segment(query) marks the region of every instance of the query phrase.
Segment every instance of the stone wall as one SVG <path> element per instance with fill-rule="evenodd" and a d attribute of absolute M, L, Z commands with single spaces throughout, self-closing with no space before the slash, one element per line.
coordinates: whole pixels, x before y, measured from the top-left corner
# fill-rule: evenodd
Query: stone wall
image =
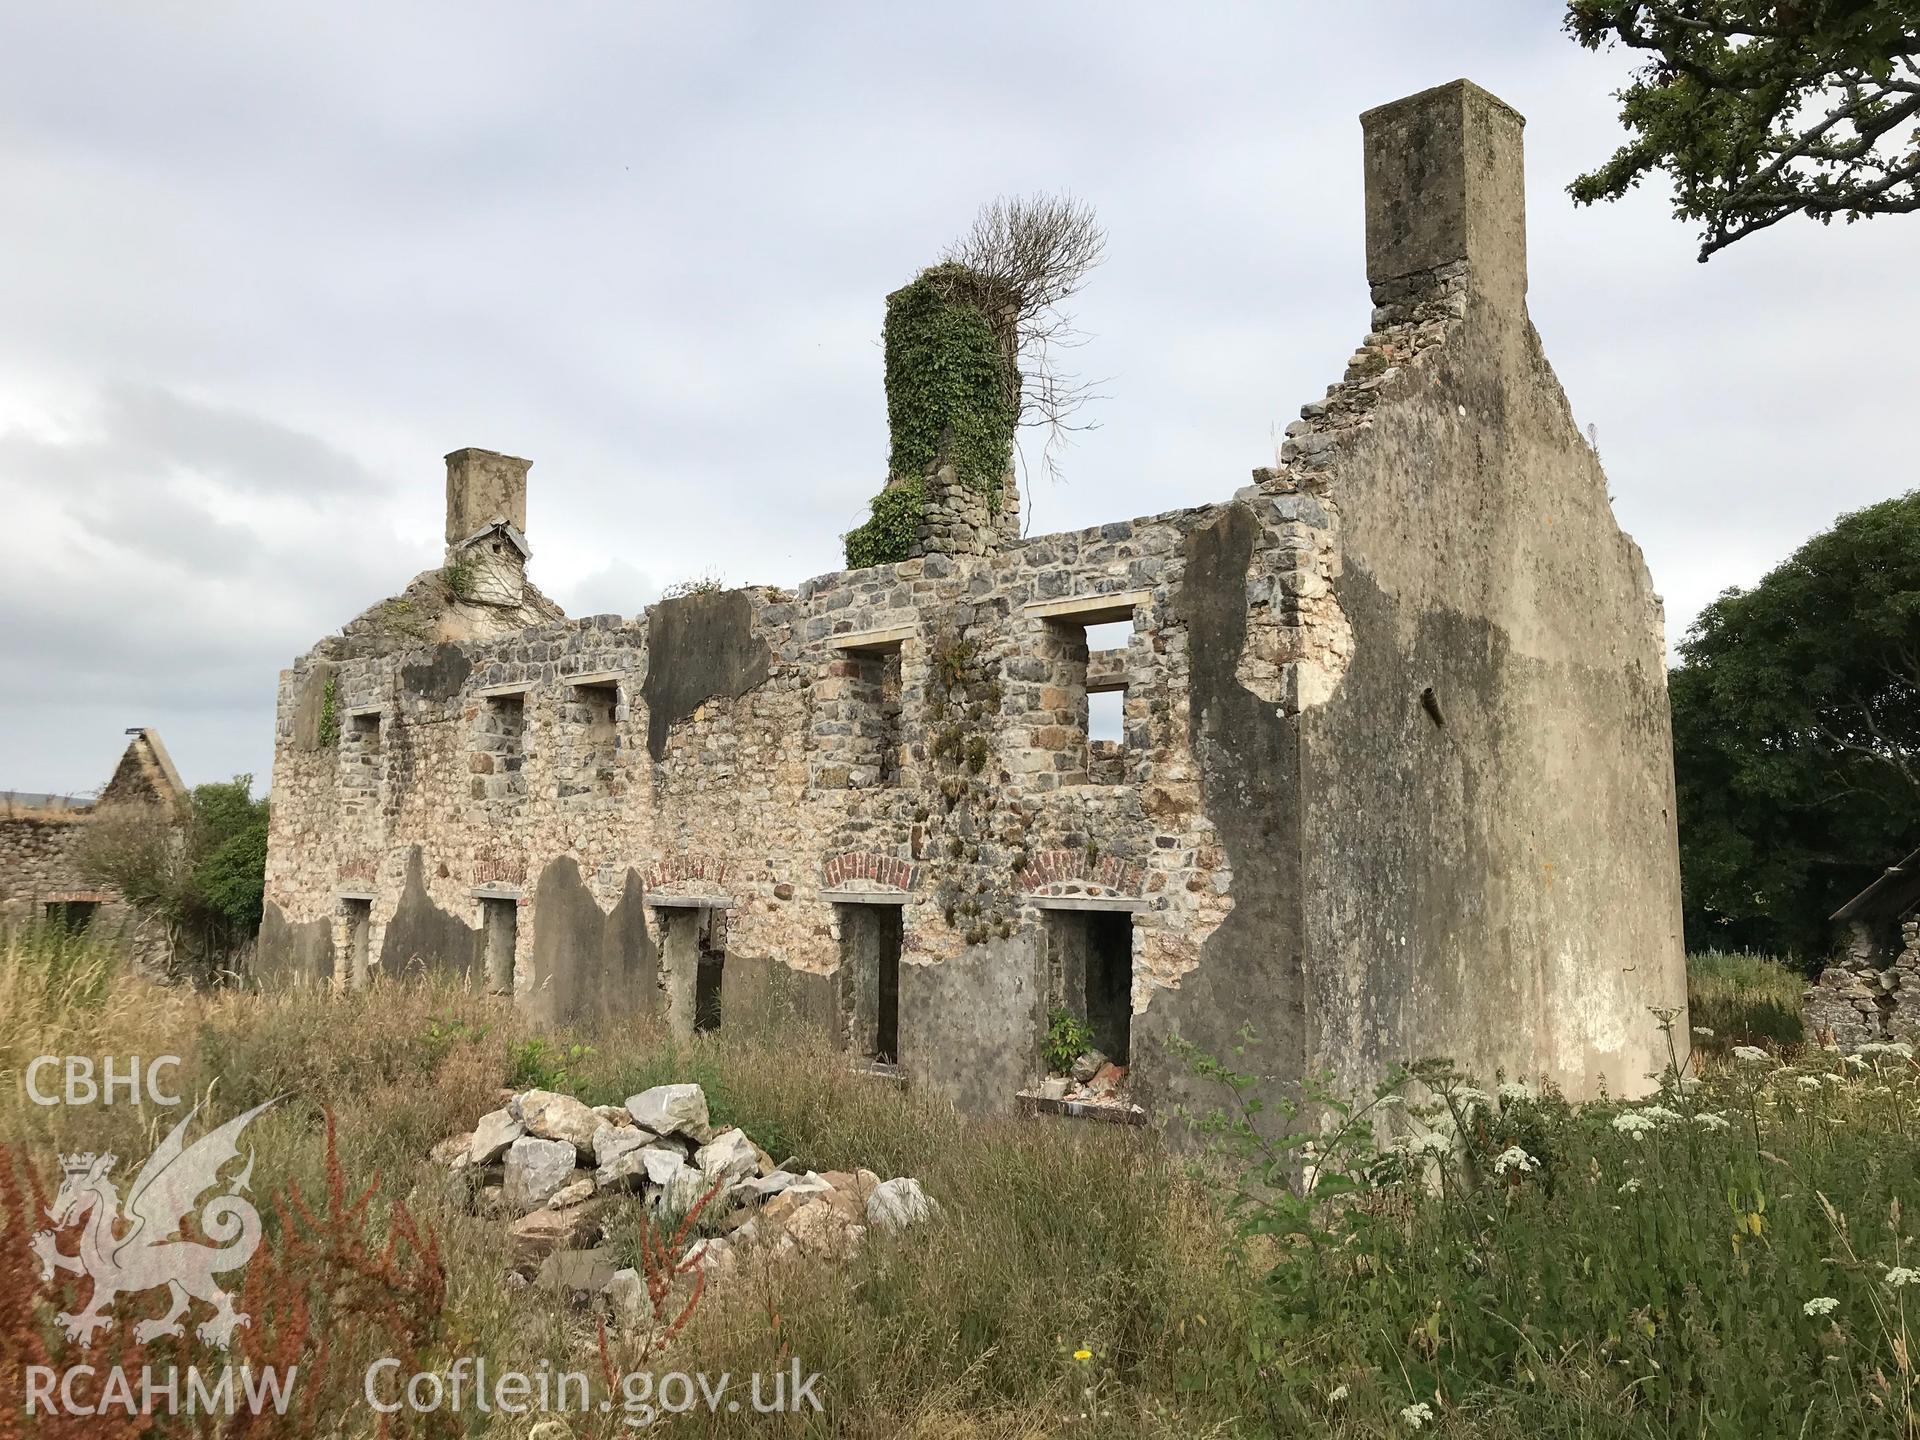
<path fill-rule="evenodd" d="M 1217 1103 L 1177 1058 L 1176 1034 L 1257 1073 L 1266 1096 L 1323 1067 L 1360 1086 L 1396 1060 L 1450 1052 L 1476 1068 L 1631 1094 L 1658 1068 L 1649 1005 L 1685 1005 L 1660 608 L 1525 316 L 1518 117 L 1483 92 L 1456 84 L 1369 118 L 1369 251 L 1375 324 L 1341 382 L 1303 410 L 1277 465 L 1227 502 L 1030 539 L 970 511 L 915 559 L 806 581 L 664 600 L 639 617 L 559 618 L 532 589 L 520 617 L 397 622 L 387 601 L 281 676 L 262 975 L 347 982 L 349 945 L 364 913 L 376 973 L 475 965 L 488 903 L 516 901 L 514 989 L 522 1005 L 550 1020 L 594 1021 L 642 1010 L 685 1024 L 686 935 L 714 936 L 726 959 L 721 1024 L 815 1024 L 863 1054 L 854 1030 L 897 1001 L 899 1055 L 881 1068 L 973 1109 L 1004 1109 L 1039 1075 L 1046 1012 L 1065 998 L 1058 940 L 1088 908 L 1125 916 L 1131 937 L 1131 1082 L 1147 1104 Z M 853 977 L 855 955 L 898 916 L 898 982 Z M 1088 690 L 1125 688 L 1123 741 L 1088 740 Z M 314 720 L 325 704 L 378 722 L 378 746 L 329 738 Z M 1126 623 L 1120 647 L 1090 649 L 1088 626 Z M 687 929 L 688 907 L 725 918 Z"/>
<path fill-rule="evenodd" d="M 1899 949 L 1890 956 L 1877 944 L 1866 926 L 1856 926 L 1842 955 L 1827 967 L 1804 995 L 1803 1020 L 1809 1040 L 1850 1053 L 1862 1045 L 1897 1040 L 1920 1043 L 1920 918 L 1909 917 L 1899 924 Z"/>
<path fill-rule="evenodd" d="M 1478 1074 L 1546 1075 L 1571 1093 L 1642 1088 L 1667 1059 L 1645 1007 L 1686 1003 L 1663 614 L 1640 550 L 1614 521 L 1605 473 L 1574 418 L 1527 314 L 1521 116 L 1482 90 L 1457 83 L 1363 116 L 1368 180 L 1368 268 L 1375 307 L 1372 332 L 1271 483 L 1276 503 L 1319 502 L 1330 552 L 1325 603 L 1338 610 L 1347 660 L 1323 677 L 1331 692 L 1300 715 L 1307 1050 L 1348 1084 L 1364 1084 L 1379 1049 L 1451 1057 Z M 1434 203 L 1408 204 L 1410 175 Z"/>
<path fill-rule="evenodd" d="M 938 463 L 923 480 L 923 508 L 912 550 L 913 555 L 940 554 L 959 556 L 985 556 L 1020 537 L 1020 502 L 1017 481 L 1011 469 L 1003 478 L 996 494 L 961 483 L 950 463 Z"/>
<path fill-rule="evenodd" d="M 1181 530 L 1210 512 L 1198 511 L 1037 540 L 972 565 L 941 556 L 823 577 L 790 592 L 766 589 L 663 601 L 638 621 L 609 616 L 529 628 L 508 642 L 299 664 L 282 677 L 267 899 L 292 924 L 332 917 L 340 892 L 375 892 L 373 952 L 402 901 L 411 846 L 432 857 L 423 877 L 427 898 L 478 928 L 480 890 L 520 889 L 550 855 L 570 855 L 603 909 L 615 904 L 632 868 L 649 878 L 649 895 L 729 902 L 729 950 L 824 974 L 838 967 L 838 923 L 820 893 L 850 887 L 908 891 L 909 963 L 957 956 L 970 933 L 1016 925 L 1022 889 L 1149 898 L 1156 908 L 1142 915 L 1141 1000 L 1191 967 L 1226 905 L 1227 877 L 1198 806 L 1184 716 L 1169 699 L 1183 688 L 1184 646 L 1177 612 Z M 1070 626 L 1028 609 L 1120 593 L 1139 606 L 1127 655 L 1139 775 L 1153 770 L 1153 785 L 1089 783 L 1083 707 L 1066 691 Z M 948 698 L 940 721 L 926 718 L 936 668 L 964 646 L 983 678 L 981 699 Z M 331 747 L 301 731 L 302 694 L 330 680 L 349 725 Z M 540 916 L 525 905 L 517 939 L 523 959 L 538 943 Z M 892 661 L 895 695 L 876 679 Z M 655 662 L 670 651 L 672 686 Z"/>
<path fill-rule="evenodd" d="M 89 807 L 54 810 L 0 811 L 0 877 L 4 877 L 4 892 L 0 899 L 9 920 L 27 919 L 48 904 L 70 900 L 117 901 L 118 897 L 91 884 L 82 873 L 78 854 L 93 814 Z"/>
<path fill-rule="evenodd" d="M 56 806 L 0 806 L 0 920 L 13 924 L 50 917 L 127 937 L 143 964 L 164 961 L 164 937 L 151 931 L 119 892 L 91 875 L 82 858 L 91 827 L 101 815 L 123 806 L 183 805 L 188 795 L 157 732 L 140 728 L 133 735 L 96 800 Z"/>

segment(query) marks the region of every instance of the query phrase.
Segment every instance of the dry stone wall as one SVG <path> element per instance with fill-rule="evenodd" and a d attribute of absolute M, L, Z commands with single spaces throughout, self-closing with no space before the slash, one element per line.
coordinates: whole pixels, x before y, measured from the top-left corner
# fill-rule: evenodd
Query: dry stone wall
<path fill-rule="evenodd" d="M 1803 1020 L 1810 1039 L 1850 1053 L 1865 1045 L 1895 1041 L 1920 1042 L 1920 918 L 1909 918 L 1899 924 L 1900 950 L 1889 961 L 1864 926 L 1856 930 L 1846 951 L 1825 969 L 1804 995 Z"/>

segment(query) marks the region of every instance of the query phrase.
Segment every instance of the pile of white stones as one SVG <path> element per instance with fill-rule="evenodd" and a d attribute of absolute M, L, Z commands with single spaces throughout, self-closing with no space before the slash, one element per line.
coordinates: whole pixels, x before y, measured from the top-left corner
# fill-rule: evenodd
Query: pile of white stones
<path fill-rule="evenodd" d="M 698 1205 L 695 1238 L 678 1260 L 720 1279 L 750 1253 L 831 1261 L 851 1259 L 872 1227 L 891 1235 L 932 1217 L 936 1209 L 913 1177 L 882 1180 L 870 1170 L 819 1173 L 779 1164 L 737 1127 L 712 1128 L 705 1092 L 696 1084 L 671 1084 L 630 1096 L 624 1106 L 590 1106 L 566 1094 L 536 1089 L 512 1095 L 501 1108 L 481 1117 L 472 1132 L 440 1142 L 432 1157 L 448 1167 L 450 1195 L 471 1210 L 509 1216 L 513 1259 L 519 1267 L 537 1266 L 541 1284 L 572 1293 L 606 1293 L 617 1312 L 647 1304 L 645 1276 L 612 1267 L 611 1252 L 598 1248 L 608 1205 L 640 1201 L 666 1234 Z"/>

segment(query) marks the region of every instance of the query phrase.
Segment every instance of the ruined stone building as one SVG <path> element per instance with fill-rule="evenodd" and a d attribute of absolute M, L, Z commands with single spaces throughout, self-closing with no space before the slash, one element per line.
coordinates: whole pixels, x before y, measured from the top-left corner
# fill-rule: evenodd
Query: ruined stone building
<path fill-rule="evenodd" d="M 1218 1055 L 1247 1037 L 1237 1065 L 1279 1085 L 1314 1071 L 1360 1086 L 1394 1060 L 1445 1054 L 1474 1069 L 1633 1092 L 1665 1061 L 1647 1006 L 1686 1003 L 1661 607 L 1528 318 L 1520 115 L 1462 81 L 1363 115 L 1371 326 L 1341 380 L 1300 412 L 1276 464 L 1219 503 L 1022 540 L 987 507 L 950 503 L 936 468 L 912 558 L 805 581 L 664 599 L 637 617 L 565 618 L 527 579 L 526 461 L 472 448 L 447 457 L 447 563 L 302 656 L 280 679 L 262 979 L 351 984 L 427 970 L 464 975 L 554 1022 L 660 1015 L 676 1027 L 816 1026 L 864 1065 L 978 1110 L 1006 1109 L 1039 1079 L 1049 1013 L 1077 1012 L 1150 1110 L 1188 1087 L 1174 1035 Z M 1121 739 L 1092 739 L 1089 711 L 1118 702 Z"/>
<path fill-rule="evenodd" d="M 1893 1041 L 1920 1042 L 1920 853 L 1919 849 L 1892 866 L 1829 917 L 1845 928 L 1847 944 L 1804 994 L 1803 1015 L 1808 1039 L 1851 1052 L 1863 1045 Z"/>
<path fill-rule="evenodd" d="M 90 877 L 80 855 L 92 823 L 116 806 L 161 804 L 172 808 L 186 804 L 187 791 L 156 730 L 142 727 L 129 730 L 130 739 L 110 779 L 96 798 L 9 793 L 0 796 L 0 917 L 13 924 L 40 917 L 78 932 L 98 927 L 122 933 L 138 922 L 120 894 Z"/>

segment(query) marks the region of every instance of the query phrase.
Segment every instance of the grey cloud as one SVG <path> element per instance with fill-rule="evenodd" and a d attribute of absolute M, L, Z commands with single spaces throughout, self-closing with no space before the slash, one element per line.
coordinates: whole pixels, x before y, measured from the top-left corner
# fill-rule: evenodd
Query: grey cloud
<path fill-rule="evenodd" d="M 124 724 L 159 723 L 190 780 L 268 766 L 274 674 L 296 654 L 438 558 L 441 454 L 474 443 L 531 457 L 534 578 L 572 611 L 634 613 L 663 584 L 715 569 L 735 583 L 789 583 L 840 564 L 838 541 L 881 481 L 886 445 L 878 340 L 883 300 L 996 193 L 1068 186 L 1098 206 L 1111 253 L 1078 307 L 1093 341 L 1076 359 L 1110 396 L 1067 454 L 1068 483 L 1037 485 L 1027 508 L 1036 532 L 1229 496 L 1273 452 L 1273 433 L 1338 375 L 1369 317 L 1360 248 L 1359 110 L 1464 73 L 1528 114 L 1534 313 L 1582 423 L 1596 424 L 1619 515 L 1644 546 L 1675 631 L 1723 585 L 1749 581 L 1837 513 L 1905 487 L 1904 372 L 1887 340 L 1920 324 L 1920 297 L 1903 284 L 1912 226 L 1780 227 L 1703 268 L 1656 190 L 1576 212 L 1561 187 L 1615 146 L 1620 58 L 1581 53 L 1537 0 L 1468 6 L 1146 7 L 982 0 L 957 29 L 943 13 L 912 6 L 727 4 L 542 10 L 502 0 L 463 4 L 136 8 L 76 0 L 0 15 L 0 177 L 11 203 L 0 304 L 0 497 L 14 518 L 13 563 L 0 577 L 0 783 L 43 789 L 95 784 Z"/>

